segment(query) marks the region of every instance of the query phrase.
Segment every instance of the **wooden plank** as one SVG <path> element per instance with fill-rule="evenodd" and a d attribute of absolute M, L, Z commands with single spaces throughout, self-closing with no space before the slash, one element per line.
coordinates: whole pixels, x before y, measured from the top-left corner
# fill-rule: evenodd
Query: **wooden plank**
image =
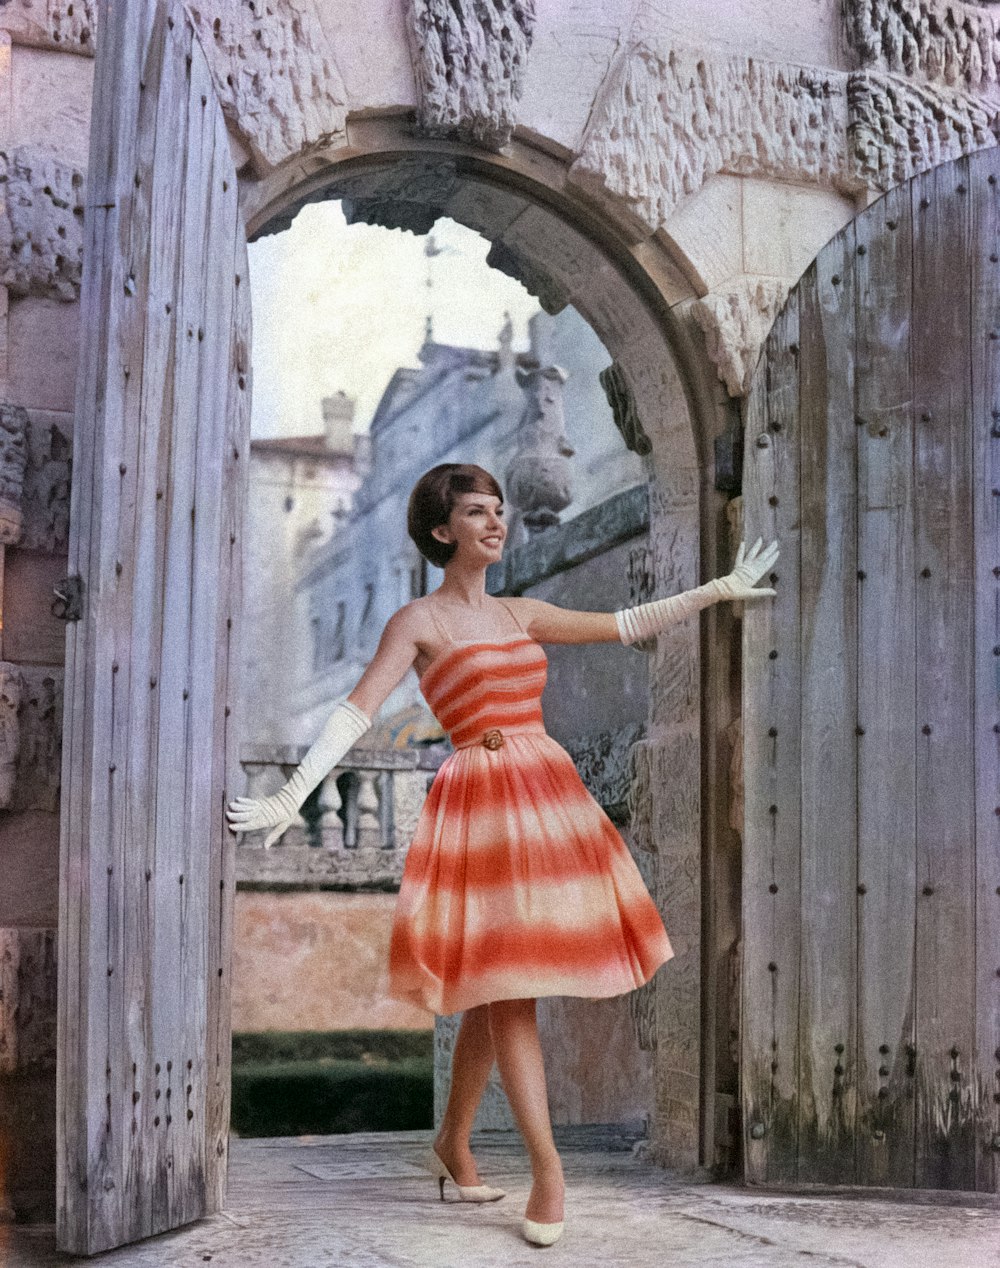
<path fill-rule="evenodd" d="M 969 158 L 968 182 L 972 206 L 971 274 L 972 456 L 972 554 L 974 609 L 975 878 L 976 944 L 975 1005 L 976 1029 L 976 1189 L 1000 1193 L 1000 1154 L 993 1143 L 1000 1140 L 1000 847 L 1000 664 L 995 648 L 1000 647 L 1000 495 L 1000 367 L 1000 273 L 1000 154 L 993 149 Z"/>
<path fill-rule="evenodd" d="M 801 921 L 799 1014 L 798 1181 L 852 1183 L 854 1176 L 856 981 L 856 762 L 857 758 L 856 599 L 856 437 L 854 389 L 854 299 L 855 237 L 852 223 L 827 246 L 799 284 L 801 478 L 800 482 L 801 834 Z"/>
<path fill-rule="evenodd" d="M 970 376 L 969 203 L 966 162 L 934 168 L 912 185 L 914 235 L 913 382 L 915 421 L 916 710 L 917 866 L 916 976 L 916 1183 L 919 1187 L 975 1188 L 975 1155 L 973 1094 L 975 919 L 974 801 L 972 715 L 972 609 L 969 599 L 971 512 Z"/>
<path fill-rule="evenodd" d="M 912 487 L 913 421 L 910 375 L 910 326 L 912 295 L 912 229 L 909 189 L 893 190 L 858 219 L 856 277 L 858 485 L 858 714 L 863 733 L 858 743 L 857 1183 L 900 1188 L 913 1185 L 914 1139 L 912 1048 L 914 1040 L 915 802 L 913 492 Z"/>
<path fill-rule="evenodd" d="M 796 291 L 776 321 L 762 357 L 764 384 L 756 384 L 747 410 L 743 492 L 746 540 L 778 538 L 780 548 L 775 599 L 744 607 L 743 621 L 743 686 L 745 813 L 741 1014 L 741 1076 L 745 1179 L 752 1184 L 794 1180 L 797 1169 L 799 910 L 800 761 L 799 720 L 799 444 L 798 295 Z"/>
<path fill-rule="evenodd" d="M 222 530 L 219 541 L 218 588 L 225 601 L 219 604 L 217 615 L 213 733 L 213 802 L 215 812 L 208 891 L 212 904 L 209 923 L 208 996 L 209 1026 L 206 1049 L 206 1157 L 210 1166 L 206 1180 L 206 1200 L 209 1212 L 223 1209 L 228 1171 L 231 1080 L 231 983 L 236 871 L 235 837 L 228 830 L 223 809 L 243 786 L 244 775 L 239 760 L 238 739 L 245 731 L 239 712 L 240 616 L 243 606 L 244 547 L 243 542 L 249 475 L 251 392 L 250 350 L 252 339 L 247 245 L 241 225 L 237 231 L 232 269 L 235 286 L 234 316 L 228 350 L 229 388 L 223 449 Z"/>
<path fill-rule="evenodd" d="M 131 867 L 127 888 L 127 925 L 134 964 L 129 966 L 129 1049 L 126 1130 L 129 1142 L 128 1173 L 134 1195 L 129 1240 L 173 1225 L 167 1193 L 184 1161 L 175 1156 L 168 1089 L 179 1060 L 176 1039 L 163 1032 L 162 1002 L 170 980 L 153 961 L 158 914 L 158 895 L 167 863 L 163 841 L 157 836 L 154 809 L 161 796 L 153 764 L 162 693 L 171 690 L 160 671 L 163 648 L 162 596 L 167 530 L 167 497 L 173 421 L 186 406 L 177 400 L 174 378 L 175 348 L 182 315 L 178 301 L 183 200 L 186 187 L 183 149 L 178 163 L 175 149 L 178 133 L 183 134 L 189 109 L 189 88 L 184 68 L 189 44 L 179 23 L 170 31 L 161 21 L 154 32 L 163 62 L 155 104 L 156 115 L 149 125 L 149 170 L 143 176 L 153 190 L 145 246 L 151 262 L 142 363 L 143 395 L 137 429 L 142 438 L 140 482 L 134 531 L 135 571 L 123 658 L 130 662 L 130 689 L 128 823 Z"/>
<path fill-rule="evenodd" d="M 230 600 L 229 558 L 231 529 L 226 510 L 238 488 L 242 467 L 232 474 L 234 490 L 225 491 L 224 474 L 233 458 L 228 417 L 233 386 L 232 348 L 239 297 L 235 284 L 234 251 L 242 246 L 236 181 L 221 111 L 209 115 L 210 133 L 206 135 L 204 174 L 209 201 L 206 219 L 210 231 L 204 240 L 204 285 L 202 291 L 202 370 L 195 413 L 202 422 L 197 439 L 191 624 L 196 636 L 190 654 L 190 737 L 188 757 L 190 824 L 185 836 L 199 844 L 187 864 L 193 883 L 188 897 L 198 906 L 193 912 L 190 981 L 199 985 L 196 1009 L 188 1009 L 190 1048 L 199 1050 L 198 1097 L 192 1128 L 199 1137 L 202 1188 L 197 1198 L 210 1210 L 218 1208 L 224 1195 L 224 1171 L 220 1190 L 219 1134 L 228 1134 L 228 1114 L 223 1124 L 218 1121 L 218 1029 L 229 1025 L 228 999 L 224 1017 L 217 1014 L 222 1003 L 218 989 L 215 928 L 221 893 L 219 862 L 226 823 L 219 798 L 226 789 L 216 787 L 215 762 L 203 759 L 215 742 L 217 713 L 223 713 L 225 681 L 217 681 L 219 641 L 225 638 L 224 620 Z M 212 91 L 206 63 L 198 57 L 191 82 L 195 99 Z M 234 407 L 236 429 L 242 431 L 243 415 Z"/>

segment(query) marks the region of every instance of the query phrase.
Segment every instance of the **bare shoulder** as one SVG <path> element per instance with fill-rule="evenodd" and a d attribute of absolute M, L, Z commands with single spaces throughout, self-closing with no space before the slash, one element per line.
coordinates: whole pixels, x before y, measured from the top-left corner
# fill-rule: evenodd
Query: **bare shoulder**
<path fill-rule="evenodd" d="M 504 603 L 508 604 L 513 615 L 527 633 L 537 637 L 538 630 L 531 627 L 534 622 L 537 627 L 539 621 L 544 622 L 546 618 L 558 610 L 554 605 L 546 601 L 528 596 L 504 597 Z"/>
<path fill-rule="evenodd" d="M 426 596 L 421 596 L 410 601 L 402 606 L 389 618 L 385 628 L 397 636 L 404 637 L 415 643 L 424 640 L 428 632 L 433 630 L 433 623 L 426 605 Z"/>
<path fill-rule="evenodd" d="M 538 598 L 523 596 L 509 600 L 512 611 L 528 634 L 537 641 L 561 643 L 606 642 L 618 641 L 618 631 L 614 615 L 606 612 L 568 609 Z"/>

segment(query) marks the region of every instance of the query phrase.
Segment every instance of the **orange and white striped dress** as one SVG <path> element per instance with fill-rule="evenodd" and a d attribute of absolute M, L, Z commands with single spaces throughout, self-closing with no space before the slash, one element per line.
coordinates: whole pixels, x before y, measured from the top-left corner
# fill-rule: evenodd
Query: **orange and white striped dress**
<path fill-rule="evenodd" d="M 422 695 L 455 747 L 437 772 L 421 811 L 405 863 L 391 931 L 388 995 L 444 1015 L 498 999 L 549 996 L 611 997 L 638 988 L 673 954 L 664 925 L 625 842 L 583 783 L 568 752 L 545 732 L 540 700 L 547 676 L 547 656 L 538 642 L 520 630 L 490 641 L 451 642 L 429 665 L 419 681 Z"/>

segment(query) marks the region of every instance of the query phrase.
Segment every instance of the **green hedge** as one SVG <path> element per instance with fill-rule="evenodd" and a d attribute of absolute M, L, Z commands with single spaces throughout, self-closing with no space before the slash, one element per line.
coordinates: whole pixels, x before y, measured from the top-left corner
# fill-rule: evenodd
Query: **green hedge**
<path fill-rule="evenodd" d="M 251 1062 L 275 1062 L 325 1059 L 356 1060 L 377 1059 L 395 1061 L 410 1058 L 433 1058 L 433 1030 L 385 1030 L 351 1029 L 325 1032 L 294 1032 L 274 1031 L 237 1033 L 233 1035 L 233 1065 Z"/>
<path fill-rule="evenodd" d="M 425 1129 L 433 1126 L 433 1032 L 385 1031 L 348 1031 L 327 1033 L 278 1033 L 233 1035 L 232 1128 L 237 1136 L 269 1136 Z"/>

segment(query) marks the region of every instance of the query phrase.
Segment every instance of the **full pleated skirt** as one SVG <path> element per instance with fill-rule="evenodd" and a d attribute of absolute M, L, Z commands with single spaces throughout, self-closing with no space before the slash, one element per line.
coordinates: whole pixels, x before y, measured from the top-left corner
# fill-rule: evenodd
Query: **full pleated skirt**
<path fill-rule="evenodd" d="M 509 734 L 502 748 L 491 750 L 479 745 L 458 749 L 443 762 L 425 800 L 405 863 L 391 934 L 388 995 L 444 1015 L 498 999 L 552 996 L 610 997 L 641 987 L 673 953 L 663 922 L 624 840 L 584 785 L 569 754 L 546 733 Z"/>

